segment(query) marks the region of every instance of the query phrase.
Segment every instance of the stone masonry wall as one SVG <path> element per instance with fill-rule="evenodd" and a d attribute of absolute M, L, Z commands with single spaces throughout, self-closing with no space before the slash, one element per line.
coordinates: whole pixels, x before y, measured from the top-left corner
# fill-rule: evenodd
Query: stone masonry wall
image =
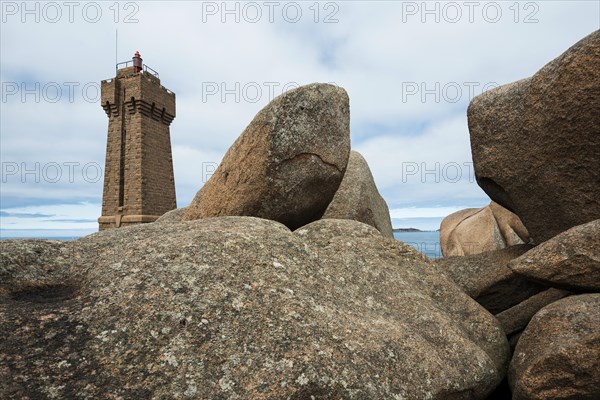
<path fill-rule="evenodd" d="M 135 73 L 130 67 L 117 71 L 117 78 L 102 82 L 102 105 L 109 118 L 102 213 L 99 219 L 100 229 L 104 229 L 152 221 L 166 212 L 176 208 L 176 202 L 169 126 L 175 116 L 175 94 L 160 85 L 160 80 L 149 73 Z"/>

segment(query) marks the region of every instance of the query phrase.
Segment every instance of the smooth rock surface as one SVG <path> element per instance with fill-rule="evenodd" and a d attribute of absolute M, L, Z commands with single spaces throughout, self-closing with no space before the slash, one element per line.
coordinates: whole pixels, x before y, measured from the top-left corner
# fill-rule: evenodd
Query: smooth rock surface
<path fill-rule="evenodd" d="M 389 209 L 386 202 L 380 194 L 376 186 L 368 164 L 361 154 L 355 151 L 351 151 L 346 171 L 339 188 L 335 194 L 333 199 L 327 208 L 322 218 L 325 219 L 350 219 L 368 224 L 376 228 L 385 236 L 393 238 L 392 226 L 390 216 Z"/>
<path fill-rule="evenodd" d="M 187 211 L 187 207 L 182 207 L 184 208 L 178 208 L 170 211 L 164 214 L 158 218 L 155 222 L 156 223 L 175 223 L 182 222 L 184 219 L 185 214 Z"/>
<path fill-rule="evenodd" d="M 577 296 L 571 296 L 557 301 L 545 307 L 536 314 L 520 337 L 516 347 L 509 371 L 509 382 L 513 390 L 513 400 L 538 399 L 564 399 L 591 400 L 600 398 L 600 323 L 600 294 L 585 294 Z"/>
<path fill-rule="evenodd" d="M 337 191 L 345 172 L 350 152 L 349 111 L 349 99 L 345 90 L 333 85 L 315 83 L 291 90 L 277 97 L 261 110 L 229 149 L 216 171 L 197 194 L 185 213 L 185 219 L 190 220 L 218 216 L 252 216 L 279 221 L 293 230 L 321 217 Z"/>
<path fill-rule="evenodd" d="M 491 202 L 488 206 L 478 209 L 465 209 L 449 215 L 442 222 L 440 226 L 440 243 L 443 256 L 459 256 L 475 254 L 496 250 L 519 244 L 528 243 L 530 239 L 526 229 L 516 215 L 495 203 Z"/>
<path fill-rule="evenodd" d="M 551 286 L 582 291 L 600 291 L 600 220 L 596 220 L 570 229 L 543 243 L 507 264 L 511 270 L 524 277 Z"/>
<path fill-rule="evenodd" d="M 493 314 L 501 312 L 517 304 L 535 294 L 547 288 L 546 286 L 524 279 L 510 270 L 507 266 L 509 261 L 527 252 L 533 246 L 524 244 L 509 247 L 499 250 L 466 256 L 444 257 L 433 262 L 446 272 L 465 292 Z"/>
<path fill-rule="evenodd" d="M 525 244 L 529 243 L 531 239 L 527 230 L 518 216 L 512 212 L 496 203 L 492 200 L 488 206 L 491 209 L 501 234 L 506 247 L 513 246 L 519 244 Z"/>
<path fill-rule="evenodd" d="M 141 225 L 105 231 L 58 246 L 70 257 L 41 257 L 43 267 L 17 259 L 42 247 L 37 242 L 2 243 L 2 276 L 9 279 L 0 282 L 0 383 L 0 399 L 45 398 L 237 398 L 241 399 L 304 398 L 385 399 L 391 398 L 482 399 L 502 380 L 508 361 L 508 344 L 497 320 L 466 295 L 413 248 L 382 236 L 372 227 L 355 221 L 321 220 L 292 233 L 277 222 L 248 217 L 221 217 L 178 223 Z M 51 274 L 51 287 L 37 285 Z"/>
<path fill-rule="evenodd" d="M 496 202 L 519 216 L 535 243 L 539 244 L 570 228 L 600 218 L 600 212 L 600 103 L 600 31 L 595 31 L 574 45 L 531 77 L 487 91 L 471 100 L 468 110 L 468 121 L 475 174 L 480 187 Z"/>
<path fill-rule="evenodd" d="M 463 250 L 454 238 L 451 245 L 450 240 L 451 235 L 454 231 L 457 225 L 471 216 L 477 213 L 482 209 L 479 208 L 467 208 L 453 213 L 445 217 L 440 224 L 440 244 L 442 255 L 447 257 L 452 256 L 458 256 L 465 255 Z M 467 248 L 470 249 L 472 246 L 472 241 L 466 241 L 468 244 Z"/>

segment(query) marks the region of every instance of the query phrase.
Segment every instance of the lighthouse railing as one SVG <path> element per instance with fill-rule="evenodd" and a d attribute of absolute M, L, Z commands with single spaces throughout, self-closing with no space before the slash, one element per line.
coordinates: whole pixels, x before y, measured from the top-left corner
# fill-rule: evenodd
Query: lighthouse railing
<path fill-rule="evenodd" d="M 143 64 L 143 72 L 145 73 L 149 73 L 156 77 L 157 78 L 159 78 L 159 73 L 155 70 L 145 64 Z M 117 70 L 131 66 L 133 66 L 133 60 L 130 60 L 122 62 L 116 64 L 116 70 Z"/>

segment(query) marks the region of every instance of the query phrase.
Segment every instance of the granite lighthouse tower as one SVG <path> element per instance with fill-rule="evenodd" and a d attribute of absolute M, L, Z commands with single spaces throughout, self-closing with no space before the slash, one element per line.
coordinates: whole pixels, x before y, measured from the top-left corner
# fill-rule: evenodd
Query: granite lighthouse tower
<path fill-rule="evenodd" d="M 103 108 L 109 118 L 102 206 L 102 214 L 98 220 L 100 230 L 154 221 L 163 214 L 176 208 L 176 200 L 170 136 L 170 125 L 175 117 L 175 94 L 162 86 L 157 73 L 143 63 L 140 55 L 137 51 L 131 61 L 117 64 L 116 78 L 101 81 L 101 99 Z"/>

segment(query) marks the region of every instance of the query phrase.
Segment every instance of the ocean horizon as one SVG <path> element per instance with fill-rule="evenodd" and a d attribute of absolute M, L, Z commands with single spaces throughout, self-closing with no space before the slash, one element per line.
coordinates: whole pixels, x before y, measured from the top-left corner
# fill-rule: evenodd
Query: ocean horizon
<path fill-rule="evenodd" d="M 419 231 L 417 232 L 393 232 L 394 238 L 405 243 L 415 248 L 430 258 L 438 258 L 442 257 L 438 231 Z M 23 239 L 34 239 L 57 240 L 65 241 L 74 240 L 96 232 L 94 231 L 87 231 L 83 232 L 79 231 L 66 230 L 63 232 L 56 230 L 2 230 L 0 233 L 0 240 Z M 408 228 L 394 228 L 397 229 L 410 229 Z"/>
<path fill-rule="evenodd" d="M 428 231 L 406 232 L 400 232 L 394 231 L 393 235 L 395 239 L 403 242 L 415 248 L 425 255 L 431 258 L 441 258 L 440 234 L 439 231 Z"/>

